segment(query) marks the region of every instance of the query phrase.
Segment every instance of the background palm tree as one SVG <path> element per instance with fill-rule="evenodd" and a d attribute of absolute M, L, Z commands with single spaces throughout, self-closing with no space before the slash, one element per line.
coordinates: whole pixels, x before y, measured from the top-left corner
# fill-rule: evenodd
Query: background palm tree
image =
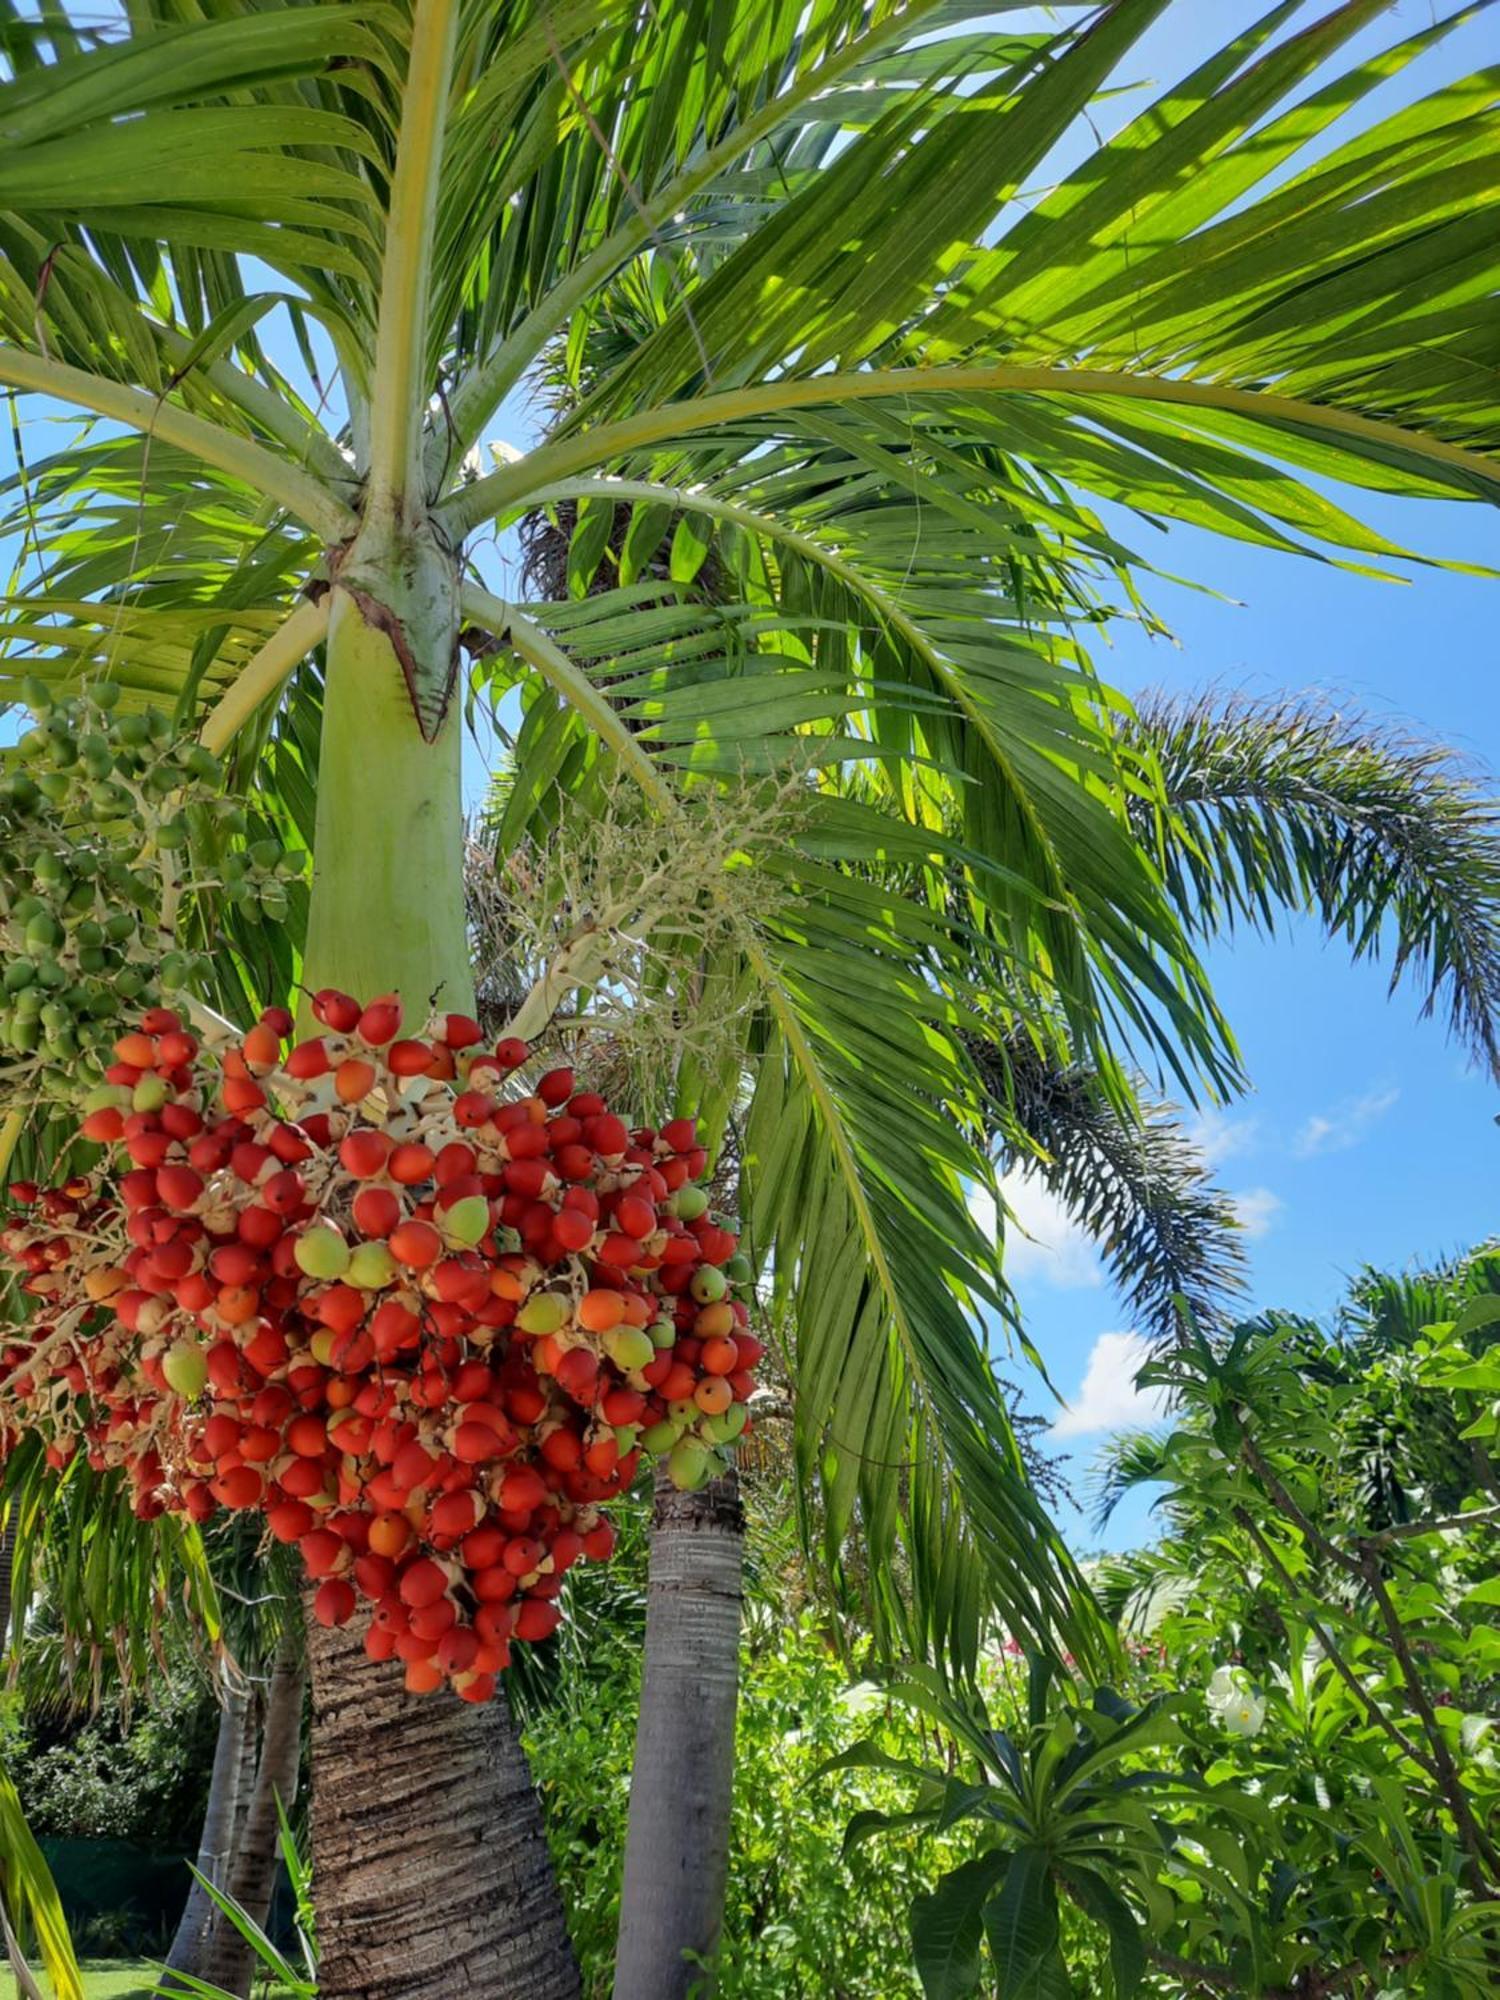
<path fill-rule="evenodd" d="M 6 162 L 0 170 L 0 378 L 127 427 L 62 445 L 26 482 L 27 562 L 3 634 L 57 681 L 101 670 L 198 716 L 264 810 L 315 847 L 306 938 L 226 932 L 224 983 L 266 999 L 292 978 L 465 1005 L 471 992 L 459 864 L 459 637 L 466 634 L 481 690 L 524 693 L 513 833 L 549 810 L 560 779 L 575 814 L 633 787 L 642 817 L 689 852 L 747 777 L 799 785 L 796 827 L 758 850 L 753 898 L 730 865 L 703 885 L 756 1080 L 743 1135 L 747 1220 L 795 1307 L 799 1471 L 818 1483 L 830 1550 L 858 1516 L 886 1637 L 967 1657 L 987 1603 L 1041 1644 L 1099 1645 L 1075 1572 L 1028 1489 L 972 1310 L 1004 1301 L 997 1251 L 971 1219 L 970 1191 L 990 1184 L 985 1093 L 968 1050 L 977 963 L 1026 994 L 1114 1090 L 1123 1046 L 1221 1087 L 1234 1059 L 1135 808 L 1157 823 L 1168 800 L 1076 639 L 1103 608 L 1090 579 L 1130 565 L 1089 493 L 1279 546 L 1389 551 L 1289 468 L 1388 491 L 1494 499 L 1492 93 L 1481 79 L 1342 137 L 1335 123 L 1447 28 L 1439 22 L 1319 86 L 1313 76 L 1381 7 L 1353 0 L 1288 39 L 1277 8 L 1035 201 L 1027 185 L 1162 9 L 1164 0 L 1070 9 L 1058 33 L 1015 33 L 942 0 L 827 0 L 775 14 L 548 0 L 196 8 L 170 0 L 125 32 L 62 9 L 4 25 Z M 505 1717 L 389 1704 L 392 1758 L 337 1722 L 367 1671 L 346 1639 L 314 1648 L 314 1815 L 326 1992 L 434 1993 L 513 1946 L 551 1969 L 533 1991 L 568 1991 L 553 1905 L 516 1890 L 481 1839 L 496 1763 L 516 1770 Z M 622 270 L 660 299 L 659 323 L 536 448 L 475 478 L 469 454 L 507 394 Z M 557 500 L 581 501 L 579 563 L 619 498 L 642 522 L 614 593 L 530 615 L 486 588 L 466 539 Z M 373 1885 L 336 1823 L 360 1782 L 445 1949 L 440 1970 L 355 1913 Z M 715 539 L 739 595 L 710 614 L 631 570 L 665 508 L 683 512 L 671 570 L 684 583 Z M 295 390 L 266 335 L 273 313 L 336 365 L 344 422 Z M 678 1081 L 721 1127 L 737 1080 L 684 1067 Z M 963 30 L 935 56 L 919 40 L 937 22 Z M 439 1795 L 448 1838 L 424 1835 Z"/>

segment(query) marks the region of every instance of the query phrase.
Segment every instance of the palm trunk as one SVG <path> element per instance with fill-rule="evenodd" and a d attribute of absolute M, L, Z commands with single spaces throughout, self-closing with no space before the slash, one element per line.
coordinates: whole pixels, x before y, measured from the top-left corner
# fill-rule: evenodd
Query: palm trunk
<path fill-rule="evenodd" d="M 423 1698 L 404 1693 L 397 1663 L 370 1663 L 355 1627 L 327 1630 L 310 1618 L 312 1846 L 323 2000 L 571 2000 L 580 1989 L 538 1803 L 504 1699 L 479 1709 L 445 1693 Z M 339 561 L 330 619 L 306 985 L 335 984 L 363 998 L 395 990 L 417 1034 L 430 1006 L 472 1007 L 473 987 L 464 917 L 459 717 L 452 702 L 443 720 L 425 699 L 426 733 L 418 725 L 409 688 L 440 689 L 457 657 L 457 592 L 453 565 L 429 535 L 375 525 Z"/>
<path fill-rule="evenodd" d="M 12 1507 L 7 1510 L 0 1532 L 0 1658 L 4 1655 L 9 1637 L 12 1606 L 12 1590 L 16 1529 L 15 1513 Z"/>
<path fill-rule="evenodd" d="M 470 1706 L 447 1694 L 414 1697 L 403 1692 L 396 1664 L 371 1665 L 349 1627 L 329 1630 L 311 1623 L 314 1886 L 318 1916 L 321 2000 L 577 2000 L 580 1988 L 534 1787 L 503 1695 L 486 1706 Z"/>
<path fill-rule="evenodd" d="M 722 1924 L 731 1823 L 744 1527 L 736 1476 L 731 1471 L 696 1493 L 678 1493 L 659 1472 L 649 1567 L 645 1655 L 625 1857 L 614 2000 L 701 2000 L 710 1989 Z"/>
<path fill-rule="evenodd" d="M 294 1628 L 283 1635 L 265 1701 L 258 1763 L 235 1844 L 227 1882 L 228 1894 L 253 1921 L 263 1927 L 269 1914 L 280 1856 L 278 1803 L 289 1811 L 296 1797 L 301 1761 L 302 1714 L 306 1680 L 305 1652 L 302 1634 Z M 208 1970 L 202 1977 L 237 1995 L 248 1995 L 254 1970 L 254 1953 L 239 1931 L 222 1914 L 214 1928 L 207 1957 Z"/>
<path fill-rule="evenodd" d="M 241 1686 L 224 1689 L 211 1773 L 208 1799 L 196 1862 L 198 1872 L 220 1888 L 226 1882 L 234 1838 L 243 1749 L 249 1730 L 249 1696 Z M 176 1986 L 169 1976 L 174 1971 L 204 1979 L 217 1908 L 196 1876 L 165 1962 L 163 1985 L 170 1991 Z"/>

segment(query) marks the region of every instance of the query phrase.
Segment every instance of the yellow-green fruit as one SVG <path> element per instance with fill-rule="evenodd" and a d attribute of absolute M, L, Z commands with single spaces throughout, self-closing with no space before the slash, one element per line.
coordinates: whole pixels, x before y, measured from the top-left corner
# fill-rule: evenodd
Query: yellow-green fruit
<path fill-rule="evenodd" d="M 202 1392 L 207 1382 L 207 1360 L 200 1347 L 188 1340 L 180 1340 L 172 1345 L 163 1358 L 162 1373 L 168 1385 L 176 1394 L 189 1401 L 196 1399 Z"/>
<path fill-rule="evenodd" d="M 347 1283 L 363 1289 L 378 1289 L 391 1284 L 398 1274 L 398 1265 L 384 1241 L 370 1241 L 358 1245 L 350 1256 L 346 1276 Z"/>
<path fill-rule="evenodd" d="M 726 1444 L 736 1439 L 743 1430 L 748 1417 L 748 1410 L 743 1403 L 735 1403 L 717 1415 L 704 1418 L 699 1427 L 700 1434 L 715 1444 Z"/>
<path fill-rule="evenodd" d="M 648 1427 L 641 1432 L 639 1441 L 643 1450 L 654 1456 L 659 1456 L 671 1450 L 680 1435 L 679 1425 L 667 1420 L 662 1420 Z"/>
<path fill-rule="evenodd" d="M 472 1248 L 482 1240 L 490 1227 L 490 1209 L 488 1201 L 481 1195 L 471 1195 L 458 1201 L 438 1218 L 441 1231 L 450 1242 Z"/>
<path fill-rule="evenodd" d="M 715 1460 L 709 1448 L 698 1438 L 689 1436 L 679 1440 L 668 1456 L 666 1464 L 669 1478 L 680 1491 L 692 1491 L 704 1485 L 711 1476 Z"/>
<path fill-rule="evenodd" d="M 148 1113 L 160 1110 L 170 1097 L 170 1087 L 166 1079 L 153 1073 L 142 1076 L 134 1087 L 131 1101 L 133 1111 L 140 1113 Z"/>
<path fill-rule="evenodd" d="M 626 1373 L 648 1366 L 657 1351 L 650 1335 L 645 1329 L 621 1324 L 602 1335 L 604 1347 L 610 1358 L 621 1371 Z"/>
<path fill-rule="evenodd" d="M 329 1281 L 342 1277 L 350 1265 L 350 1250 L 341 1233 L 329 1223 L 315 1223 L 298 1238 L 294 1248 L 294 1258 L 300 1270 L 313 1279 Z"/>
<path fill-rule="evenodd" d="M 516 1324 L 526 1334 L 539 1336 L 557 1332 L 570 1318 L 569 1302 L 561 1294 L 543 1292 L 534 1294 L 525 1301 L 517 1315 Z"/>
<path fill-rule="evenodd" d="M 658 1319 L 647 1329 L 654 1349 L 666 1349 L 674 1346 L 677 1336 L 677 1328 L 671 1319 Z"/>
<path fill-rule="evenodd" d="M 676 1191 L 670 1202 L 672 1214 L 683 1221 L 696 1220 L 705 1213 L 709 1205 L 708 1193 L 700 1187 L 689 1184 Z"/>
<path fill-rule="evenodd" d="M 728 1283 L 722 1270 L 712 1265 L 703 1265 L 694 1274 L 690 1287 L 692 1297 L 700 1304 L 713 1303 L 724 1297 L 728 1289 Z"/>

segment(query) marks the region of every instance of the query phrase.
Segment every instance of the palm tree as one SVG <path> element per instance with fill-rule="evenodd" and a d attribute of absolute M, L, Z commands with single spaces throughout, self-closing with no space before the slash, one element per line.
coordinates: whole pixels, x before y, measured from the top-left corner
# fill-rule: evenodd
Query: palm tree
<path fill-rule="evenodd" d="M 1328 129 L 1382 79 L 1442 38 L 1436 24 L 1296 100 L 1379 4 L 1354 0 L 1290 39 L 1277 9 L 1035 201 L 1027 187 L 1166 2 L 1071 7 L 1058 33 L 1014 33 L 941 0 L 818 0 L 795 10 L 642 9 L 623 0 L 465 0 L 198 8 L 166 0 L 125 27 L 63 6 L 3 26 L 0 380 L 106 420 L 29 470 L 23 494 L 29 560 L 2 635 L 56 682 L 108 668 L 132 696 L 172 699 L 315 856 L 306 937 L 243 945 L 240 1001 L 275 977 L 464 1005 L 472 998 L 460 872 L 460 679 L 525 700 L 513 824 L 636 791 L 641 822 L 687 853 L 763 779 L 797 798 L 787 836 L 754 844 L 754 896 L 735 857 L 696 886 L 756 1078 L 744 1130 L 746 1220 L 795 1307 L 799 1474 L 818 1487 L 830 1561 L 859 1518 L 884 1634 L 966 1657 L 984 1602 L 1043 1644 L 1098 1645 L 1076 1574 L 1028 1489 L 971 1310 L 1004 1298 L 996 1253 L 969 1215 L 970 1190 L 991 1184 L 984 1093 L 967 1047 L 981 962 L 1112 1080 L 1128 1043 L 1218 1088 L 1234 1062 L 1168 887 L 1126 804 L 1160 820 L 1168 800 L 1075 636 L 1102 612 L 1090 576 L 1130 565 L 1088 493 L 1281 546 L 1386 553 L 1378 539 L 1288 471 L 1416 494 L 1494 499 L 1488 86 L 1463 85 L 1350 137 Z M 573 1990 L 531 1813 L 492 1825 L 497 1782 L 524 1804 L 523 1769 L 503 1710 L 413 1709 L 336 1638 L 313 1646 L 314 1850 L 327 1994 L 497 1991 L 495 1965 L 532 1962 L 535 1994 Z M 476 477 L 471 454 L 506 396 L 620 273 L 661 298 L 660 322 L 536 448 Z M 622 499 L 636 510 L 615 591 L 533 616 L 486 587 L 473 537 L 553 502 L 580 503 L 578 566 Z M 736 595 L 707 612 L 682 589 L 714 541 Z M 635 572 L 666 511 L 677 522 L 668 587 Z M 717 1130 L 739 1071 L 698 1079 L 680 1069 Z M 283 325 L 335 377 L 299 394 Z M 551 985 L 586 976 L 582 942 Z"/>

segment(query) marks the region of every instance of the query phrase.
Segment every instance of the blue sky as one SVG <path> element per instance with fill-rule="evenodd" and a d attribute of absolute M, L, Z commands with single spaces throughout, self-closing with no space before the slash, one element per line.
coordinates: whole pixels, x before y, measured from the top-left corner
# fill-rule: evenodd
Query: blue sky
<path fill-rule="evenodd" d="M 1272 943 L 1246 936 L 1219 944 L 1207 957 L 1217 992 L 1238 1036 L 1254 1091 L 1240 1102 L 1204 1116 L 1198 1128 L 1223 1183 L 1242 1203 L 1256 1304 L 1325 1312 L 1336 1302 L 1346 1276 L 1367 1262 L 1393 1267 L 1463 1248 L 1499 1227 L 1500 1100 L 1433 1020 L 1419 1020 L 1419 995 L 1409 987 L 1390 997 L 1381 965 L 1353 966 L 1308 923 L 1293 923 Z M 1177 635 L 1173 645 L 1123 625 L 1098 662 L 1123 689 L 1228 687 L 1252 693 L 1310 690 L 1383 719 L 1398 719 L 1456 748 L 1485 770 L 1500 770 L 1500 719 L 1493 693 L 1500 582 L 1424 568 L 1398 586 L 1178 530 L 1156 552 L 1165 567 L 1212 586 L 1218 597 L 1157 583 L 1147 594 Z M 1083 1470 L 1109 1424 L 1132 1414 L 1130 1327 L 1083 1235 L 1029 1189 L 1016 1190 L 1017 1213 L 1039 1240 L 1013 1239 L 1008 1263 L 1032 1335 L 1071 1406 L 1059 1444 Z M 1500 567 L 1495 515 L 1462 506 L 1401 506 L 1364 500 L 1354 510 L 1400 542 L 1454 560 Z M 1132 58 L 1128 80 L 1177 77 L 1261 11 L 1241 0 L 1200 0 L 1173 6 Z M 1376 100 L 1382 110 L 1497 56 L 1497 29 L 1489 14 L 1467 25 Z M 1405 0 L 1350 47 L 1357 54 L 1427 25 L 1437 11 L 1428 0 Z M 503 410 L 488 434 L 525 446 L 534 430 L 524 401 Z M 1115 1546 L 1140 1538 L 1144 1510 L 1124 1509 L 1106 1539 Z M 483 791 L 485 756 L 474 744 L 465 769 L 471 799 Z M 503 593 L 512 579 L 496 550 L 489 580 Z M 1093 1537 L 1070 1510 L 1064 1523 L 1083 1545 Z M 33 427 L 27 450 L 39 456 L 53 440 Z M 0 427 L 0 474 L 9 469 L 9 427 Z M 1139 545 L 1153 536 L 1136 523 L 1127 539 Z"/>

